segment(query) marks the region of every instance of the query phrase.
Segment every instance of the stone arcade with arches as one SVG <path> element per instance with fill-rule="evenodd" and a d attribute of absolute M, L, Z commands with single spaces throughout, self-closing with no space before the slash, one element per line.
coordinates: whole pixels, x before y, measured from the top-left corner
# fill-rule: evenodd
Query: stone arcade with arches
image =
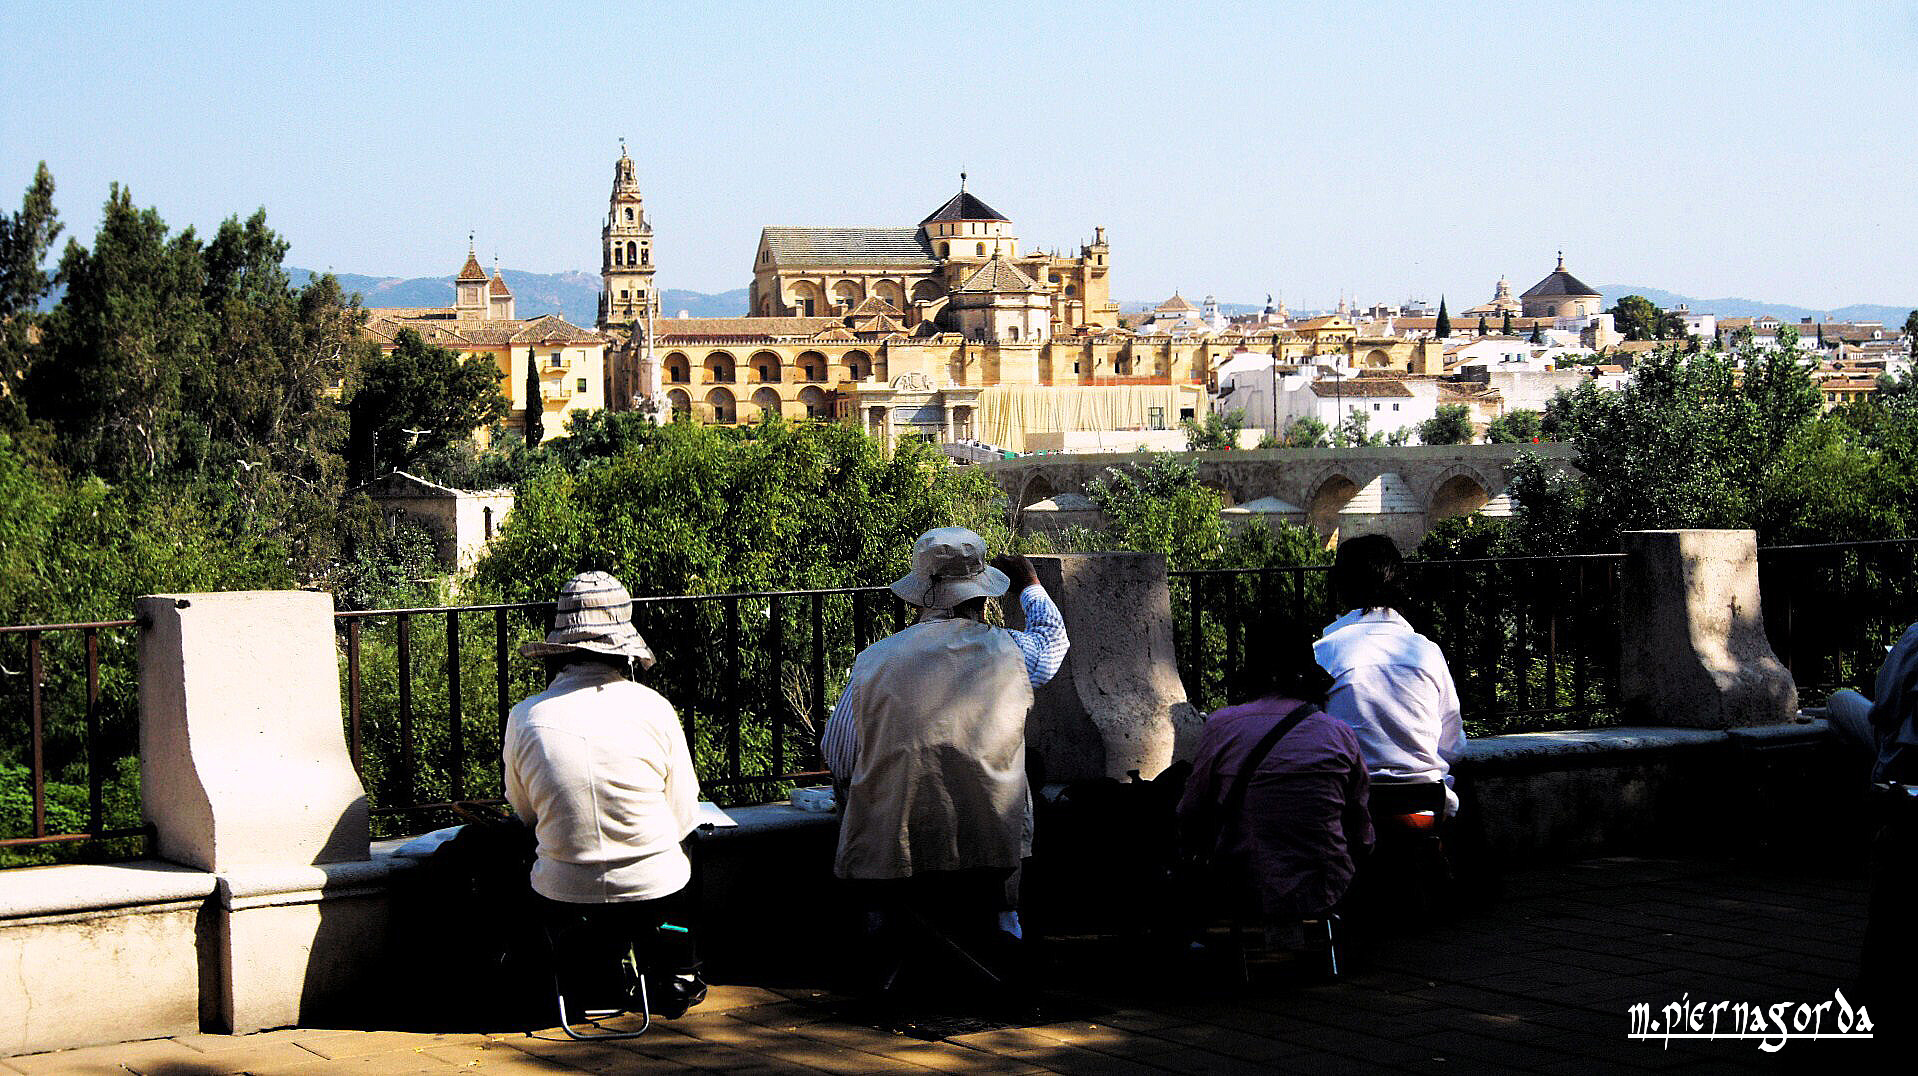
<path fill-rule="evenodd" d="M 1220 492 L 1228 509 L 1241 505 L 1253 511 L 1234 514 L 1243 518 L 1306 522 L 1331 543 L 1361 534 L 1385 533 L 1408 551 L 1440 520 L 1477 514 L 1509 515 L 1510 467 L 1523 451 L 1568 464 L 1576 449 L 1555 443 L 1518 445 L 1409 446 L 1328 449 L 1290 449 L 1181 454 L 1196 466 L 1201 483 Z M 1027 509 L 1076 494 L 1107 469 L 1141 461 L 1131 454 L 1031 457 L 983 465 L 1007 496 L 1014 526 L 1047 528 L 1043 521 L 1026 519 Z"/>

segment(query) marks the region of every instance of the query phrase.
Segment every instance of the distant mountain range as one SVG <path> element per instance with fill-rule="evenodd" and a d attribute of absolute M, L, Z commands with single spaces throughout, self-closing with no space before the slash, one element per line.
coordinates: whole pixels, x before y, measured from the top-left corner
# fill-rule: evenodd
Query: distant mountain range
<path fill-rule="evenodd" d="M 1893 328 L 1901 327 L 1914 307 L 1856 304 L 1830 309 L 1811 308 L 1739 298 L 1700 299 L 1687 297 L 1656 288 L 1640 286 L 1604 285 L 1599 289 L 1608 308 L 1626 295 L 1639 295 L 1667 310 L 1681 304 L 1687 305 L 1693 313 L 1710 314 L 1723 317 L 1753 317 L 1774 316 L 1783 321 L 1796 322 L 1808 316 L 1819 321 L 1858 322 L 1878 322 Z"/>
<path fill-rule="evenodd" d="M 1668 309 L 1684 303 L 1694 312 L 1728 316 L 1774 316 L 1793 323 L 1807 316 L 1838 321 L 1876 321 L 1891 327 L 1901 326 L 1912 308 L 1858 303 L 1833 309 L 1818 309 L 1738 298 L 1697 299 L 1646 286 L 1604 285 L 1600 290 L 1608 308 L 1624 296 L 1636 294 Z M 574 271 L 548 275 L 504 268 L 502 274 L 515 294 L 516 311 L 522 318 L 557 313 L 576 326 L 591 327 L 596 320 L 600 280 L 596 274 Z M 453 277 L 394 278 L 338 273 L 343 290 L 360 293 L 367 307 L 421 307 L 450 306 L 454 298 Z M 668 288 L 662 292 L 662 313 L 669 318 L 684 312 L 693 317 L 743 316 L 747 313 L 748 291 L 742 288 L 715 294 Z M 1220 303 L 1227 317 L 1261 311 L 1264 304 Z M 1156 307 L 1159 302 L 1123 301 L 1119 305 L 1126 314 L 1133 314 Z M 288 269 L 297 284 L 311 276 L 311 270 Z M 1313 313 L 1302 309 L 1294 315 Z"/>
<path fill-rule="evenodd" d="M 573 325 L 590 328 L 596 322 L 601 281 L 597 274 L 574 271 L 550 275 L 503 268 L 500 272 L 514 293 L 516 314 L 522 318 L 558 314 Z M 397 278 L 335 273 L 344 292 L 358 292 L 367 307 L 451 307 L 455 296 L 453 277 Z M 715 294 L 667 288 L 661 292 L 662 316 L 673 317 L 683 311 L 694 317 L 742 316 L 747 312 L 748 290 L 743 288 Z M 288 273 L 297 285 L 313 276 L 312 270 L 289 268 Z"/>

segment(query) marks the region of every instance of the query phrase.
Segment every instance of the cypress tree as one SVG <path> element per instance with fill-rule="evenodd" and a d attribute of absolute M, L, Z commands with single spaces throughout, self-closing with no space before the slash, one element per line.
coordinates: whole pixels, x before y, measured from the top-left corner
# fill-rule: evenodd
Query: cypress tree
<path fill-rule="evenodd" d="M 1511 336 L 1513 333 L 1513 324 L 1512 317 L 1508 309 L 1504 314 L 1500 331 L 1500 334 L 1504 336 Z"/>
<path fill-rule="evenodd" d="M 1444 296 L 1442 296 L 1435 327 L 1435 338 L 1447 338 L 1453 331 Z"/>
<path fill-rule="evenodd" d="M 542 418 L 543 404 L 541 400 L 536 350 L 529 345 L 528 363 L 525 386 L 526 404 L 524 415 L 524 439 L 528 448 L 538 447 L 543 435 L 543 425 Z"/>
<path fill-rule="evenodd" d="M 1477 328 L 1477 335 L 1481 337 L 1488 335 L 1489 331 L 1485 317 L 1482 314 L 1479 318 Z"/>
<path fill-rule="evenodd" d="M 1530 339 L 1531 344 L 1543 344 L 1541 328 L 1535 319 Z"/>

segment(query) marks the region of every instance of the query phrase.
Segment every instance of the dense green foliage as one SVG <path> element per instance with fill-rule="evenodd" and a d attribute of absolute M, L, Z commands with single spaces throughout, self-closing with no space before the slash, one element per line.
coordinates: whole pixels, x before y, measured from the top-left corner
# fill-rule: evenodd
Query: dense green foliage
<path fill-rule="evenodd" d="M 1538 436 L 1571 443 L 1578 449 L 1572 471 L 1529 456 L 1518 462 L 1512 490 L 1520 508 L 1493 549 L 1514 554 L 1609 550 L 1621 530 L 1670 527 L 1750 527 L 1764 543 L 1854 540 L 1912 534 L 1918 519 L 1918 402 L 1896 395 L 1825 414 L 1809 360 L 1788 328 L 1774 350 L 1745 345 L 1738 353 L 1664 351 L 1639 363 L 1631 383 L 1616 392 L 1587 383 L 1554 399 L 1541 420 Z"/>
<path fill-rule="evenodd" d="M 492 361 L 474 356 L 463 360 L 450 350 L 427 344 L 413 329 L 400 330 L 391 353 L 369 356 L 361 365 L 359 384 L 348 405 L 358 481 L 409 467 L 414 460 L 470 440 L 472 431 L 505 418 L 509 406 L 499 387 L 503 377 Z"/>
<path fill-rule="evenodd" d="M 913 539 L 931 526 L 954 524 L 974 527 L 997 549 L 1006 545 L 1001 496 L 979 470 L 950 468 L 927 448 L 903 441 L 889 459 L 862 430 L 838 424 L 771 421 L 738 431 L 675 422 L 664 427 L 618 424 L 584 431 L 592 455 L 569 467 L 546 460 L 521 483 L 515 509 L 475 573 L 482 589 L 505 598 L 544 599 L 577 570 L 613 571 L 637 594 L 691 594 L 764 589 L 834 587 L 888 582 L 906 569 Z"/>
<path fill-rule="evenodd" d="M 1659 340 L 1681 340 L 1688 334 L 1682 316 L 1675 312 L 1666 311 L 1642 296 L 1630 295 L 1621 298 L 1608 313 L 1613 314 L 1615 330 L 1630 341 Z"/>
<path fill-rule="evenodd" d="M 1452 325 L 1445 299 L 1442 295 L 1441 301 L 1436 318 L 1434 334 L 1436 338 L 1443 339 L 1449 337 L 1452 331 Z"/>
<path fill-rule="evenodd" d="M 1469 407 L 1463 404 L 1439 405 L 1433 417 L 1418 424 L 1417 431 L 1421 443 L 1429 445 L 1445 445 L 1468 444 L 1474 440 L 1475 434 L 1471 420 Z"/>
<path fill-rule="evenodd" d="M 1531 443 L 1542 438 L 1542 417 L 1539 412 L 1522 408 L 1509 411 L 1499 416 L 1489 423 L 1486 432 L 1486 442 L 1496 444 Z"/>

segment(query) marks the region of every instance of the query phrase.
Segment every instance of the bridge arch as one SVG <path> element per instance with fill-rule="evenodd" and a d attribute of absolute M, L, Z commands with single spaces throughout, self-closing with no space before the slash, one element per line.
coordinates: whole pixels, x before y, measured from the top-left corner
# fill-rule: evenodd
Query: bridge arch
<path fill-rule="evenodd" d="M 1363 485 L 1341 467 L 1332 469 L 1320 476 L 1312 485 L 1305 503 L 1307 523 L 1331 540 L 1336 540 L 1340 514 L 1360 491 Z"/>
<path fill-rule="evenodd" d="M 1021 488 L 1018 500 L 1018 507 L 1022 510 L 1041 501 L 1053 498 L 1059 491 L 1045 473 L 1034 473 L 1028 477 Z"/>
<path fill-rule="evenodd" d="M 1453 466 L 1441 474 L 1431 486 L 1425 500 L 1429 522 L 1435 523 L 1440 520 L 1470 516 L 1480 511 L 1494 497 L 1494 492 L 1478 470 L 1463 466 Z"/>

